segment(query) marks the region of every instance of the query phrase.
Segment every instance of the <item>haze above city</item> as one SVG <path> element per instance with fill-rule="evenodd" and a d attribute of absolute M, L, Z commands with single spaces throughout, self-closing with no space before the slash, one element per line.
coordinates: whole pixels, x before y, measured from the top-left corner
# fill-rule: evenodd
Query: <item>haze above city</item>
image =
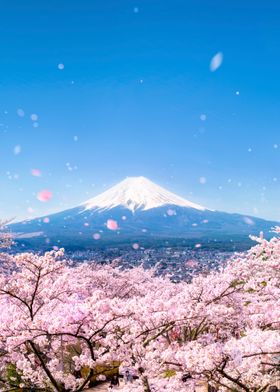
<path fill-rule="evenodd" d="M 253 215 L 272 220 L 280 220 L 279 194 L 280 188 L 279 162 L 280 156 L 279 117 L 280 86 L 279 71 L 280 56 L 279 49 L 280 39 L 279 28 L 280 4 L 274 1 L 254 2 L 254 8 L 242 1 L 149 0 L 87 1 L 62 0 L 46 2 L 11 0 L 2 2 L 0 18 L 1 46 L 0 76 L 0 176 L 1 180 L 0 217 L 22 219 L 48 214 L 75 206 L 96 195 L 129 176 L 144 176 L 182 197 L 211 209 Z M 51 197 L 39 197 L 46 190 Z"/>

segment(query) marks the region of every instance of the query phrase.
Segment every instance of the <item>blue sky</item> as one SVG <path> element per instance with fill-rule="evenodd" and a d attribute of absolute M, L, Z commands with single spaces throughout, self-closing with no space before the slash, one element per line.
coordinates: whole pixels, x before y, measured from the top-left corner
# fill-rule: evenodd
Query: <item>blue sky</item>
<path fill-rule="evenodd" d="M 280 219 L 279 193 L 280 189 L 280 134 L 279 130 L 280 102 L 280 3 L 273 0 L 252 2 L 215 0 L 67 0 L 40 2 L 33 0 L 3 0 L 1 4 L 0 23 L 0 217 L 20 219 L 49 213 L 77 205 L 126 177 L 142 175 L 193 201 L 215 209 L 238 212 L 273 219 Z M 223 53 L 223 63 L 214 73 L 209 68 L 211 58 L 218 52 Z M 54 197 L 46 203 L 37 200 L 37 193 L 48 188 Z M 41 170 L 42 177 L 31 176 L 31 169 Z M 63 64 L 65 69 L 59 69 L 58 64 Z"/>

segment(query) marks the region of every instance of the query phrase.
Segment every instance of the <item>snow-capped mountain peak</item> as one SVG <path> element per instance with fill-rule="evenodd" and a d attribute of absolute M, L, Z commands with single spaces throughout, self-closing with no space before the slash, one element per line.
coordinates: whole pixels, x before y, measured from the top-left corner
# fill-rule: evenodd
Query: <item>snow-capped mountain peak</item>
<path fill-rule="evenodd" d="M 120 206 L 124 207 L 132 211 L 141 210 L 147 210 L 167 205 L 174 205 L 182 207 L 194 208 L 205 212 L 206 208 L 200 205 L 191 202 L 159 186 L 143 176 L 139 177 L 128 177 L 116 185 L 99 195 L 83 203 L 85 210 L 96 209 L 104 211 Z"/>

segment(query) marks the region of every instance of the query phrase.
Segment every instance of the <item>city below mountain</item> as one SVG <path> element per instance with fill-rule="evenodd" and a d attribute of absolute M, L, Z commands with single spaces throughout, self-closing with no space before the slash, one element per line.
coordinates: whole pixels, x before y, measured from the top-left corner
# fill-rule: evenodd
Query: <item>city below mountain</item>
<path fill-rule="evenodd" d="M 65 247 L 71 249 L 86 249 L 103 247 L 130 246 L 137 248 L 143 246 L 206 246 L 210 247 L 225 246 L 235 246 L 242 243 L 245 249 L 250 234 L 258 235 L 261 230 L 269 238 L 271 228 L 280 223 L 238 214 L 215 211 L 189 201 L 160 187 L 144 177 L 132 177 L 124 180 L 103 193 L 74 208 L 43 217 L 12 224 L 10 228 L 18 243 L 29 248 L 43 247 L 50 248 L 54 246 Z"/>

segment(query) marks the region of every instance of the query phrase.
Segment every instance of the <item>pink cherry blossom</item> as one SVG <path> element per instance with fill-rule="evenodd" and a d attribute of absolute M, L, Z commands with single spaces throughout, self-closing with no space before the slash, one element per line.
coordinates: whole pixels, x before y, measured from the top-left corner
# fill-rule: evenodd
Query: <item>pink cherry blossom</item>
<path fill-rule="evenodd" d="M 42 202 L 46 202 L 50 200 L 52 197 L 53 196 L 51 191 L 50 191 L 46 189 L 41 191 L 37 194 L 37 199 Z"/>
<path fill-rule="evenodd" d="M 173 283 L 167 278 L 158 276 L 157 268 L 145 270 L 140 267 L 124 270 L 118 268 L 117 257 L 112 265 L 100 265 L 93 262 L 77 264 L 64 260 L 64 251 L 55 245 L 53 251 L 44 254 L 24 253 L 13 255 L 0 252 L 0 343 L 1 347 L 0 366 L 1 371 L 0 390 L 23 389 L 28 390 L 32 386 L 41 389 L 64 392 L 68 391 L 79 392 L 87 388 L 96 367 L 101 364 L 112 364 L 114 360 L 121 364 L 121 370 L 128 367 L 138 378 L 133 385 L 134 392 L 175 392 L 192 391 L 207 383 L 223 391 L 264 391 L 273 384 L 278 376 L 280 349 L 280 249 L 279 228 L 275 228 L 277 236 L 268 241 L 262 237 L 256 238 L 258 244 L 244 254 L 237 254 L 220 270 L 194 276 L 190 282 Z M 131 386 L 127 385 L 122 392 L 130 392 Z M 8 371 L 13 366 L 15 376 Z M 100 380 L 104 380 L 104 375 L 100 374 Z"/>
<path fill-rule="evenodd" d="M 41 177 L 42 174 L 40 170 L 39 169 L 35 169 L 35 168 L 31 170 L 31 172 L 32 176 L 37 177 Z"/>
<path fill-rule="evenodd" d="M 106 225 L 109 230 L 113 230 L 113 231 L 118 229 L 118 225 L 117 221 L 116 221 L 112 219 L 108 219 Z"/>

